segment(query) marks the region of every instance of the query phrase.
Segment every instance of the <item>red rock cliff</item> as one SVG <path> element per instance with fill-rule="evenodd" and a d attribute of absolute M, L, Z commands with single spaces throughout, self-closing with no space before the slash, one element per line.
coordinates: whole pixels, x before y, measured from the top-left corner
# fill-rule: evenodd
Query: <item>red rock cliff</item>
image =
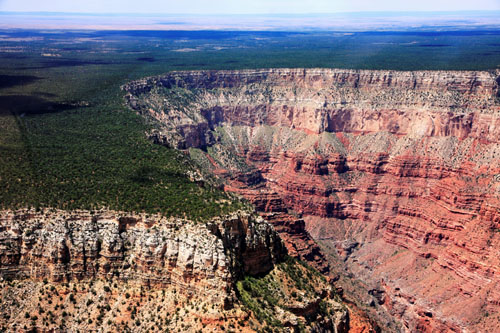
<path fill-rule="evenodd" d="M 194 158 L 227 181 L 226 189 L 245 195 L 276 227 L 291 252 L 313 263 L 325 273 L 330 270 L 324 254 L 332 249 L 351 275 L 366 284 L 371 299 L 400 321 L 398 330 L 421 331 L 470 330 L 494 331 L 499 329 L 500 297 L 500 262 L 497 250 L 500 245 L 500 110 L 497 74 L 484 72 L 408 72 L 311 69 L 280 69 L 276 70 L 221 72 L 178 72 L 134 82 L 124 87 L 131 107 L 159 122 L 162 128 L 150 135 L 157 141 L 180 148 L 197 147 L 206 151 L 191 151 Z M 310 236 L 321 244 L 322 252 Z"/>

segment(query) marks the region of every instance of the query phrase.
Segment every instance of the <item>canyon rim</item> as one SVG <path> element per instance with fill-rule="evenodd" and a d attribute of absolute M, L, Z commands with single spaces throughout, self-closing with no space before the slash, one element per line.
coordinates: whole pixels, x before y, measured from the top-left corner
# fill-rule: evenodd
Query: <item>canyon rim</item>
<path fill-rule="evenodd" d="M 352 1 L 264 1 L 242 2 L 215 0 L 116 2 L 3 0 L 0 9 L 0 332 L 78 332 L 377 333 L 500 332 L 500 8 L 485 0 L 468 3 L 450 1 L 444 12 L 437 8 L 444 2 Z M 340 12 L 340 3 L 351 6 L 354 12 Z M 271 12 L 236 14 L 252 8 Z M 82 12 L 61 12 L 70 6 Z M 375 5 L 377 12 L 365 12 Z"/>
<path fill-rule="evenodd" d="M 258 70 L 173 72 L 132 82 L 124 86 L 127 104 L 156 125 L 148 135 L 156 143 L 183 150 L 201 166 L 221 179 L 225 190 L 241 195 L 253 204 L 261 216 L 271 223 L 284 241 L 289 253 L 309 263 L 344 289 L 347 299 L 357 299 L 357 305 L 380 322 L 384 330 L 405 331 L 494 331 L 499 329 L 499 271 L 498 250 L 500 243 L 500 113 L 498 72 L 450 71 L 419 71 L 413 72 L 325 69 L 272 69 Z"/>

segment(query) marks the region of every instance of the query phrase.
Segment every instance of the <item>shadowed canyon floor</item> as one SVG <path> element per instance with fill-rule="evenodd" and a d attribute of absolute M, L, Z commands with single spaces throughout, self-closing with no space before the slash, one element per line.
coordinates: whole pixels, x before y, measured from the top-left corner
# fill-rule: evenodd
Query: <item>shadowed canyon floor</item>
<path fill-rule="evenodd" d="M 306 260 L 343 287 L 347 298 L 353 299 L 388 331 L 478 331 L 491 332 L 500 330 L 500 263 L 498 253 L 500 245 L 500 133 L 499 73 L 488 72 L 446 71 L 401 72 L 328 69 L 278 69 L 274 70 L 213 71 L 175 72 L 132 82 L 124 87 L 128 105 L 155 123 L 156 129 L 148 134 L 157 143 L 187 150 L 199 165 L 223 179 L 226 190 L 238 193 L 254 204 L 261 215 L 274 225 L 291 254 Z"/>

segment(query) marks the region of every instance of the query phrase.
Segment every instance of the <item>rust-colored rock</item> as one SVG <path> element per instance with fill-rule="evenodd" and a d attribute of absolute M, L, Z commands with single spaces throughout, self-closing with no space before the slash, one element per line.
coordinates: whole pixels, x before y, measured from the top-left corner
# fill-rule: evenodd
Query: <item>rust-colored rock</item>
<path fill-rule="evenodd" d="M 499 331 L 500 261 L 497 250 L 500 246 L 500 111 L 497 73 L 479 72 L 409 72 L 326 69 L 279 69 L 250 71 L 178 72 L 134 82 L 123 88 L 128 91 L 127 100 L 134 109 L 163 125 L 151 136 L 163 139 L 157 141 L 176 147 L 211 147 L 197 157 L 201 163 L 226 180 L 226 188 L 247 197 L 277 228 L 290 252 L 313 263 L 324 272 L 328 272 L 325 257 L 309 237 L 337 250 L 336 255 L 351 276 L 363 282 L 369 302 L 375 307 L 382 307 L 400 322 L 397 330 L 422 331 Z M 163 96 L 162 90 L 174 88 L 185 90 L 184 109 Z M 204 141 L 182 136 L 187 125 L 205 129 L 196 135 L 208 139 Z"/>

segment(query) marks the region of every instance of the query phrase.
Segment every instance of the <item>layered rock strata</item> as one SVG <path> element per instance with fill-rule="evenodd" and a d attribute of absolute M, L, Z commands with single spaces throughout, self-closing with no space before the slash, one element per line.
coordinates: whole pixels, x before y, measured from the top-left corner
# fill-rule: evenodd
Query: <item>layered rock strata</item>
<path fill-rule="evenodd" d="M 183 149 L 190 148 L 191 155 L 203 166 L 226 179 L 226 189 L 239 193 L 249 199 L 277 228 L 291 252 L 312 262 L 327 274 L 328 268 L 324 253 L 334 250 L 330 259 L 342 262 L 351 277 L 361 280 L 366 287 L 369 301 L 376 307 L 381 306 L 399 321 L 399 326 L 391 329 L 414 331 L 493 331 L 498 329 L 500 265 L 497 249 L 500 245 L 500 116 L 498 72 L 409 72 L 324 69 L 277 69 L 249 71 L 177 72 L 133 82 L 125 86 L 127 102 L 131 107 L 155 122 L 158 128 L 149 134 L 156 142 Z M 323 244 L 323 254 L 309 236 Z"/>
<path fill-rule="evenodd" d="M 247 274 L 254 275 L 267 273 L 286 253 L 272 227 L 260 218 L 244 213 L 214 219 L 207 224 L 197 224 L 183 219 L 168 219 L 157 216 L 153 217 L 106 211 L 93 213 L 86 211 L 68 213 L 61 211 L 41 213 L 30 211 L 7 211 L 0 214 L 0 276 L 4 279 L 21 279 L 26 278 L 59 282 L 114 278 L 150 286 L 165 286 L 175 284 L 189 295 L 201 295 L 215 302 L 225 301 L 222 297 L 231 296 L 231 285 L 237 279 Z"/>
<path fill-rule="evenodd" d="M 76 211 L 68 212 L 48 209 L 40 212 L 32 210 L 4 211 L 0 213 L 0 280 L 2 295 L 0 306 L 0 328 L 4 330 L 52 330 L 58 327 L 65 330 L 90 330 L 101 329 L 118 331 L 171 330 L 197 331 L 201 329 L 218 330 L 238 327 L 246 331 L 253 331 L 263 327 L 241 303 L 236 292 L 235 283 L 247 276 L 287 275 L 275 266 L 285 260 L 286 250 L 273 227 L 257 215 L 242 211 L 201 223 L 175 218 L 107 211 Z M 333 299 L 334 291 L 327 283 L 321 283 L 320 289 L 295 302 L 297 314 L 281 310 L 283 319 L 293 315 L 296 321 L 290 327 L 297 327 L 305 315 L 314 318 L 306 325 L 310 329 L 328 328 L 333 331 L 344 332 L 348 326 L 348 318 L 340 303 Z M 313 312 L 306 310 L 321 300 L 320 296 L 325 290 L 329 296 L 326 304 L 332 309 L 330 318 L 323 316 L 317 306 Z M 267 311 L 274 312 L 273 305 L 268 305 Z"/>

